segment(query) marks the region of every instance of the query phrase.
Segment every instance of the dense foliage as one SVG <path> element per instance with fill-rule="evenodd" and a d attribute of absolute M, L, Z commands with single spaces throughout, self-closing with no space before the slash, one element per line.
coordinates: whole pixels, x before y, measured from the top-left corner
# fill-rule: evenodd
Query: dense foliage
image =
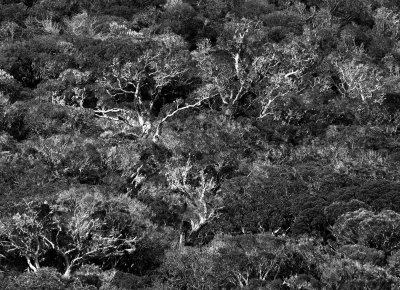
<path fill-rule="evenodd" d="M 1 0 L 0 5 L 0 289 L 103 289 L 400 289 L 400 4 L 394 0 L 93 0 Z"/>

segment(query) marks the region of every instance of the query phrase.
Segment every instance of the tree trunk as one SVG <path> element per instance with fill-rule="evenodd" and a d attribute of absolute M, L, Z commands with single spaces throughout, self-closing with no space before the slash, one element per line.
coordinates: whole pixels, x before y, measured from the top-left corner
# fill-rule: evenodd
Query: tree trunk
<path fill-rule="evenodd" d="M 69 279 L 71 276 L 71 268 L 69 265 L 63 274 L 62 277 L 65 279 Z"/>
<path fill-rule="evenodd" d="M 185 246 L 188 235 L 188 234 L 191 229 L 191 226 L 189 222 L 185 220 L 183 220 L 181 221 L 180 230 L 179 247 Z"/>
<path fill-rule="evenodd" d="M 39 269 L 40 267 L 38 257 L 35 256 L 34 259 L 34 261 L 36 269 Z"/>
<path fill-rule="evenodd" d="M 163 124 L 162 122 L 160 123 L 159 123 L 154 134 L 153 133 L 152 141 L 153 143 L 157 143 L 159 141 L 162 130 Z"/>
<path fill-rule="evenodd" d="M 138 122 L 142 130 L 142 137 L 147 137 L 150 133 L 153 126 L 153 125 L 149 117 L 142 115 L 138 113 L 138 118 L 137 116 Z"/>
<path fill-rule="evenodd" d="M 40 267 L 39 262 L 38 264 L 38 260 L 35 256 L 34 261 L 34 265 L 32 262 L 30 257 L 29 256 L 25 256 L 27 262 L 29 267 L 33 272 L 37 272 L 37 271 Z"/>
<path fill-rule="evenodd" d="M 182 248 L 184 246 L 185 240 L 185 235 L 182 231 L 180 234 L 179 243 L 179 248 Z"/>
<path fill-rule="evenodd" d="M 194 229 L 191 229 L 190 233 L 187 234 L 185 239 L 185 243 L 189 244 L 193 246 L 198 245 L 200 244 L 199 239 L 200 232 L 208 223 L 206 222 L 204 223 L 203 223 Z"/>
<path fill-rule="evenodd" d="M 69 279 L 71 275 L 71 271 L 72 265 L 70 263 L 69 259 L 67 255 L 63 254 L 63 256 L 65 264 L 65 270 L 62 276 L 63 278 L 68 279 Z"/>

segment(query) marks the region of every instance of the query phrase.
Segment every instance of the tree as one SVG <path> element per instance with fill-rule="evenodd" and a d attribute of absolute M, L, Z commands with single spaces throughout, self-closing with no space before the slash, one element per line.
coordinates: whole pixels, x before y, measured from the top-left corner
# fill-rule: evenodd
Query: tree
<path fill-rule="evenodd" d="M 358 244 L 384 251 L 385 255 L 389 255 L 393 251 L 399 249 L 400 245 L 400 236 L 399 232 L 400 226 L 400 214 L 389 210 L 384 210 L 376 214 L 370 211 L 363 209 L 359 209 L 359 210 L 342 215 L 337 221 L 333 227 L 333 232 L 340 243 L 347 244 Z"/>
<path fill-rule="evenodd" d="M 166 252 L 165 255 L 163 264 L 160 268 L 164 282 L 163 286 L 158 288 L 175 289 L 180 289 L 184 288 L 193 289 L 209 289 L 209 290 L 218 288 L 219 282 L 216 278 L 215 252 L 214 252 L 208 248 L 184 247 L 185 248 L 172 249 Z"/>
<path fill-rule="evenodd" d="M 33 89 L 40 83 L 45 80 L 57 78 L 61 72 L 68 68 L 72 63 L 73 56 L 64 51 L 63 43 L 54 38 L 46 35 L 24 41 L 22 40 L 5 45 L 0 48 L 0 67 L 9 73 L 16 80 L 21 83 L 24 88 Z"/>
<path fill-rule="evenodd" d="M 73 35 L 77 36 L 82 35 L 86 35 L 92 37 L 93 37 L 95 33 L 93 27 L 96 20 L 94 17 L 90 17 L 86 11 L 83 12 L 75 15 L 69 19 L 64 19 L 64 23 L 66 27 L 67 32 L 68 32 Z"/>
<path fill-rule="evenodd" d="M 359 55 L 351 58 L 341 58 L 334 60 L 334 64 L 338 71 L 341 82 L 338 88 L 344 98 L 346 98 L 358 100 L 365 104 L 366 102 L 373 103 L 373 102 L 380 103 L 383 99 L 383 73 L 373 65 L 365 62 L 360 62 L 359 58 L 365 57 L 362 51 L 359 51 Z"/>
<path fill-rule="evenodd" d="M 348 258 L 334 257 L 328 257 L 327 260 L 319 265 L 319 270 L 321 273 L 321 281 L 324 286 L 323 288 L 330 289 L 386 289 L 397 288 L 399 284 L 398 278 L 392 275 L 384 268 L 369 264 L 362 264 L 358 261 L 355 261 Z"/>
<path fill-rule="evenodd" d="M 180 244 L 187 242 L 189 238 L 198 234 L 201 229 L 208 224 L 219 215 L 219 212 L 222 207 L 222 198 L 217 181 L 207 175 L 204 169 L 197 172 L 193 169 L 195 169 L 190 160 L 183 166 L 177 167 L 172 167 L 169 165 L 165 174 L 168 181 L 170 190 L 177 194 L 176 198 L 182 202 L 183 206 L 183 212 L 182 216 L 183 226 L 180 238 Z M 189 223 L 187 228 L 185 222 Z"/>
<path fill-rule="evenodd" d="M 215 263 L 217 266 L 216 273 L 221 277 L 225 277 L 234 284 L 242 288 L 249 285 L 252 280 L 267 281 L 276 279 L 285 263 L 286 255 L 290 253 L 285 247 L 285 241 L 267 234 L 258 234 L 256 235 L 240 235 L 231 237 L 229 236 L 223 237 L 212 243 L 218 246 L 216 250 L 218 254 L 215 258 Z"/>
<path fill-rule="evenodd" d="M 392 39 L 397 39 L 400 32 L 400 18 L 398 14 L 394 11 L 385 7 L 380 7 L 375 11 L 374 15 L 374 19 L 375 23 L 374 28 L 376 34 L 388 37 Z"/>
<path fill-rule="evenodd" d="M 135 245 L 152 225 L 149 219 L 151 214 L 143 204 L 126 196 L 107 196 L 97 189 L 88 187 L 79 189 L 74 188 L 60 193 L 57 200 L 51 204 L 43 203 L 38 210 L 29 202 L 22 209 L 24 213 L 17 213 L 11 218 L 1 219 L 1 244 L 10 252 L 14 251 L 26 259 L 31 270 L 36 271 L 40 268 L 45 253 L 51 249 L 64 259 L 64 277 L 69 277 L 73 269 L 92 258 L 100 258 L 106 261 L 117 258 L 123 254 L 135 251 Z"/>
<path fill-rule="evenodd" d="M 145 49 L 125 62 L 115 57 L 111 66 L 104 74 L 99 84 L 104 88 L 105 94 L 99 102 L 99 109 L 95 112 L 100 116 L 117 121 L 122 121 L 132 127 L 139 125 L 143 136 L 153 135 L 153 140 L 157 141 L 161 133 L 163 125 L 178 112 L 200 106 L 207 98 L 200 98 L 193 100 L 184 100 L 173 91 L 167 94 L 168 90 L 174 90 L 189 83 L 188 74 L 189 56 L 185 43 L 179 36 L 172 34 L 164 34 L 149 42 L 152 47 Z M 160 115 L 161 107 L 165 110 L 164 114 Z M 171 106 L 163 106 L 169 102 Z"/>
<path fill-rule="evenodd" d="M 400 212 L 400 198 L 397 193 L 400 188 L 400 184 L 397 182 L 393 182 L 385 180 L 377 180 L 375 181 L 368 181 L 359 185 L 349 186 L 348 185 L 333 191 L 330 197 L 331 201 L 351 201 L 352 199 L 356 199 L 365 203 L 375 211 L 381 211 L 385 209 L 389 209 L 396 212 Z"/>
<path fill-rule="evenodd" d="M 20 29 L 19 25 L 12 21 L 5 21 L 0 23 L 0 39 L 5 40 L 10 39 L 8 40 L 14 41 L 14 39 L 17 33 Z"/>
<path fill-rule="evenodd" d="M 299 205 L 291 200 L 294 192 L 298 193 L 302 191 L 294 182 L 290 181 L 287 173 L 283 170 L 276 170 L 260 162 L 255 162 L 250 169 L 251 171 L 245 175 L 228 178 L 222 183 L 221 189 L 224 193 L 224 207 L 221 211 L 221 215 L 216 224 L 217 228 L 224 233 L 233 233 L 238 234 L 267 232 L 279 229 L 288 230 L 292 223 L 293 219 L 294 204 Z"/>
<path fill-rule="evenodd" d="M 57 231 L 52 245 L 64 259 L 65 267 L 64 276 L 68 277 L 73 269 L 87 259 L 95 257 L 100 257 L 104 260 L 117 257 L 125 252 L 130 252 L 135 250 L 135 246 L 139 239 L 144 235 L 145 231 L 152 224 L 146 219 L 149 213 L 143 204 L 126 196 L 114 197 L 107 197 L 100 191 L 93 189 L 88 191 L 72 189 L 61 193 L 54 208 L 55 212 L 54 220 Z"/>
<path fill-rule="evenodd" d="M 342 215 L 348 212 L 352 212 L 362 208 L 369 210 L 370 210 L 370 207 L 365 203 L 356 199 L 353 199 L 348 202 L 336 201 L 329 205 L 324 208 L 324 213 L 326 217 L 329 224 L 333 225 L 338 218 Z"/>
<path fill-rule="evenodd" d="M 373 25 L 373 18 L 371 14 L 371 8 L 373 1 L 362 1 L 358 0 L 354 1 L 344 0 L 324 0 L 323 5 L 329 10 L 331 14 L 342 19 L 343 22 L 348 23 L 354 22 L 359 25 L 367 26 L 372 27 Z"/>
<path fill-rule="evenodd" d="M 291 94 L 299 94 L 307 84 L 304 76 L 309 66 L 313 65 L 317 59 L 316 48 L 306 39 L 296 38 L 285 44 L 274 44 L 266 42 L 267 35 L 260 23 L 245 19 L 241 20 L 234 19 L 225 23 L 224 32 L 220 38 L 216 47 L 212 47 L 210 40 L 204 40 L 199 43 L 197 51 L 193 52 L 193 56 L 197 63 L 199 74 L 207 88 L 207 96 L 218 100 L 225 108 L 225 115 L 235 115 L 241 106 L 254 102 L 259 105 L 259 118 L 264 118 L 271 114 L 274 104 Z"/>
<path fill-rule="evenodd" d="M 0 244 L 5 248 L 6 252 L 15 252 L 25 258 L 30 269 L 35 272 L 40 268 L 40 263 L 41 259 L 47 250 L 50 242 L 48 239 L 50 229 L 48 227 L 48 215 L 50 211 L 48 204 L 43 204 L 41 210 L 37 208 L 39 206 L 33 202 L 23 202 L 21 209 L 22 213 L 18 213 L 10 217 L 4 218 L 0 221 Z"/>

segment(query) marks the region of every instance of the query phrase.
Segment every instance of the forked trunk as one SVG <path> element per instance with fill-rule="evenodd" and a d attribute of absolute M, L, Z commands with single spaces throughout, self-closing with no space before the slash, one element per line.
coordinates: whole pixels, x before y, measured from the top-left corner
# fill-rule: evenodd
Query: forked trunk
<path fill-rule="evenodd" d="M 40 267 L 38 260 L 38 258 L 36 257 L 33 258 L 33 264 L 31 259 L 32 258 L 28 256 L 24 257 L 26 258 L 29 268 L 34 272 L 38 272 L 37 271 Z"/>

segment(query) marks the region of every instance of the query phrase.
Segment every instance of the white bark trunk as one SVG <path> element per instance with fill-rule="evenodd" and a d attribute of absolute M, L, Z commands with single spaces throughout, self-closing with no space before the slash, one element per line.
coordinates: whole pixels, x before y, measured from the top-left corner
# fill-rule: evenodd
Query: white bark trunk
<path fill-rule="evenodd" d="M 72 266 L 69 259 L 67 255 L 63 254 L 63 256 L 65 264 L 65 270 L 62 276 L 63 278 L 68 279 L 70 278 L 71 274 L 71 268 Z"/>
<path fill-rule="evenodd" d="M 32 262 L 30 257 L 27 256 L 25 257 L 29 267 L 33 272 L 37 272 L 37 271 L 40 267 L 37 259 L 33 259 L 35 260 L 34 263 L 34 265 Z"/>

